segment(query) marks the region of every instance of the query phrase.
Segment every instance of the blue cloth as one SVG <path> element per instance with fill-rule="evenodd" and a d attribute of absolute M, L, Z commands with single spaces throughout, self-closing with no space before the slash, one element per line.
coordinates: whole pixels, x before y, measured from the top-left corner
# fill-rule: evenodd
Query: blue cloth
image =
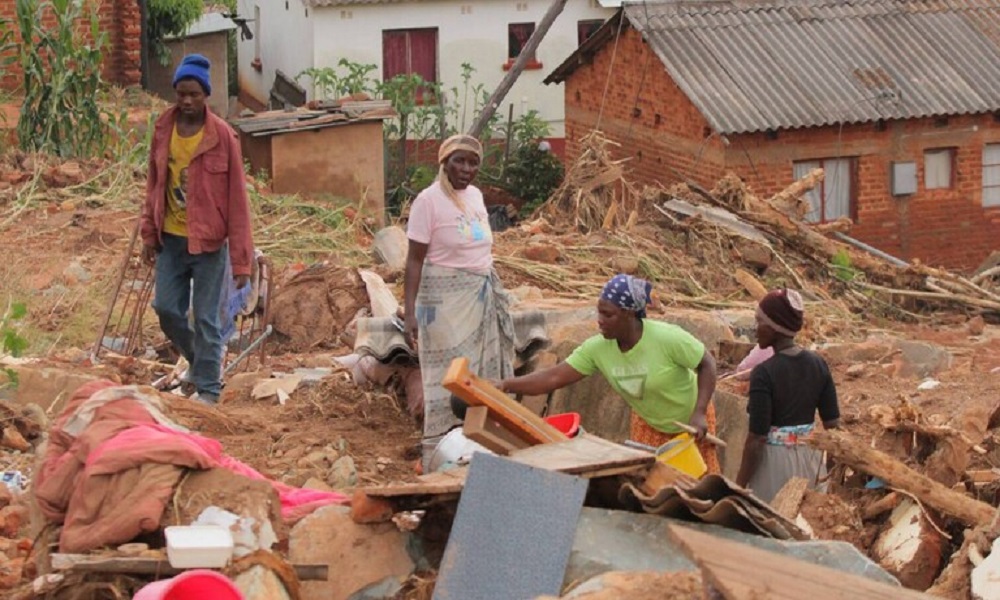
<path fill-rule="evenodd" d="M 241 289 L 237 288 L 229 261 L 226 261 L 225 292 L 221 298 L 221 319 L 223 344 L 227 344 L 236 332 L 236 322 L 240 312 L 248 305 L 252 288 L 249 283 Z"/>
<path fill-rule="evenodd" d="M 184 57 L 181 63 L 176 70 L 172 83 L 172 87 L 176 88 L 177 84 L 183 79 L 190 78 L 196 80 L 201 86 L 207 96 L 211 96 L 210 73 L 211 62 L 201 54 L 191 54 Z"/>
<path fill-rule="evenodd" d="M 648 281 L 625 274 L 618 274 L 608 281 L 601 294 L 601 299 L 606 300 L 623 309 L 635 312 L 639 318 L 646 318 L 646 307 L 650 299 L 652 286 Z"/>
<path fill-rule="evenodd" d="M 163 233 L 163 246 L 156 260 L 156 277 L 153 307 L 159 318 L 161 329 L 190 363 L 190 378 L 199 393 L 217 396 L 222 392 L 221 367 L 224 350 L 221 311 L 229 254 L 226 244 L 216 252 L 191 255 L 188 251 L 186 238 Z M 189 313 L 192 309 L 194 314 L 194 327 L 189 323 Z"/>

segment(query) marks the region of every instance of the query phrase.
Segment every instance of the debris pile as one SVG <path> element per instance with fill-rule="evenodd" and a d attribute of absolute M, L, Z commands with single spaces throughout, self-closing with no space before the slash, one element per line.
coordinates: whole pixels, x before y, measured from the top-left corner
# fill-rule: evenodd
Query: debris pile
<path fill-rule="evenodd" d="M 711 191 L 689 182 L 668 188 L 648 187 L 640 191 L 626 177 L 621 162 L 612 160 L 609 149 L 612 143 L 596 132 L 583 139 L 581 156 L 569 169 L 564 183 L 536 213 L 534 220 L 497 236 L 496 262 L 509 287 L 528 283 L 570 297 L 590 297 L 614 272 L 638 273 L 656 282 L 660 300 L 666 304 L 695 306 L 709 309 L 738 305 L 750 306 L 756 292 L 780 285 L 795 287 L 822 304 L 819 308 L 844 318 L 853 313 L 877 311 L 890 317 L 914 320 L 940 309 L 1000 319 L 1000 291 L 991 287 L 994 270 L 969 278 L 947 271 L 871 253 L 839 230 L 849 229 L 849 221 L 815 226 L 804 221 L 803 196 L 824 179 L 819 169 L 770 198 L 758 198 L 734 174 L 722 178 Z"/>
<path fill-rule="evenodd" d="M 275 330 L 286 342 L 288 351 L 312 351 L 323 348 L 353 347 L 353 339 L 349 333 L 352 322 L 366 313 L 369 303 L 365 283 L 355 269 L 325 264 L 310 266 L 296 275 L 277 292 L 272 301 L 272 324 Z"/>

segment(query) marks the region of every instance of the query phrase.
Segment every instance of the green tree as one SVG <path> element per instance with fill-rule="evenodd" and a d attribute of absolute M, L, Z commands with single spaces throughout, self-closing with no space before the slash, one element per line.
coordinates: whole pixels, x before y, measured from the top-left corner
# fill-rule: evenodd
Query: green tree
<path fill-rule="evenodd" d="M 148 39 L 152 51 L 161 64 L 165 66 L 170 63 L 171 57 L 165 42 L 168 37 L 183 35 L 189 27 L 199 19 L 203 11 L 203 0 L 148 0 Z"/>

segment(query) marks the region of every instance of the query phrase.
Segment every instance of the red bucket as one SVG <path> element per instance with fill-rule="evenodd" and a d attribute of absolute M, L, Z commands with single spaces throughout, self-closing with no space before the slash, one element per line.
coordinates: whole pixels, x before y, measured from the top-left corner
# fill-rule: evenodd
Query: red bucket
<path fill-rule="evenodd" d="M 574 437 L 579 433 L 581 418 L 579 413 L 571 412 L 561 414 L 553 415 L 543 418 L 547 423 L 569 437 Z"/>
<path fill-rule="evenodd" d="M 222 600 L 243 600 L 244 596 L 229 579 L 219 573 L 209 570 L 191 570 L 180 574 L 170 579 L 158 581 L 146 585 L 135 594 L 134 600 L 199 600 L 203 599 Z"/>

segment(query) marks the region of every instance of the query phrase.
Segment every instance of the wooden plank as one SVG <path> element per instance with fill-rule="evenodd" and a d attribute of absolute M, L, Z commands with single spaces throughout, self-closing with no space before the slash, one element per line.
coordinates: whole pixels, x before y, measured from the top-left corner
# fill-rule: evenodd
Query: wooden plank
<path fill-rule="evenodd" d="M 298 120 L 291 122 L 286 126 L 290 129 L 300 129 L 308 127 L 315 127 L 320 125 L 343 121 L 347 121 L 348 117 L 345 115 L 337 113 L 333 113 L 315 118 Z"/>
<path fill-rule="evenodd" d="M 419 477 L 416 483 L 406 483 L 361 489 L 368 495 L 375 497 L 394 497 L 428 495 L 443 495 L 460 493 L 463 488 L 467 470 L 466 466 L 429 474 Z"/>
<path fill-rule="evenodd" d="M 167 558 L 147 557 L 122 557 L 118 556 L 56 553 L 51 555 L 51 563 L 53 570 L 60 571 L 89 572 L 147 575 L 173 575 L 181 573 L 189 569 L 178 569 L 171 567 Z M 329 565 L 319 564 L 296 564 L 292 566 L 300 580 L 306 580 L 327 581 Z"/>
<path fill-rule="evenodd" d="M 703 577 L 727 600 L 756 600 L 762 598 L 773 600 L 799 600 L 804 597 L 813 600 L 850 600 L 859 599 L 882 600 L 925 600 L 932 597 L 925 594 L 875 581 L 858 575 L 813 564 L 714 536 L 675 524 L 670 524 L 667 529 L 672 540 L 679 545 L 683 552 L 702 569 Z"/>
<path fill-rule="evenodd" d="M 357 123 L 357 121 L 349 121 L 337 121 L 330 123 L 323 123 L 316 125 L 311 125 L 303 124 L 294 128 L 285 127 L 251 134 L 254 137 L 263 137 L 308 131 L 318 130 L 335 127 L 347 126 Z"/>
<path fill-rule="evenodd" d="M 489 410 L 484 406 L 474 406 L 467 409 L 463 430 L 465 437 L 480 444 L 499 455 L 505 456 L 516 450 L 527 447 L 526 443 L 516 437 L 489 418 Z"/>
<path fill-rule="evenodd" d="M 628 448 L 588 434 L 584 434 L 564 443 L 538 445 L 514 451 L 508 458 L 520 463 L 544 469 L 578 475 L 585 478 L 594 478 L 633 472 L 653 463 L 655 459 L 651 454 Z M 441 472 L 433 473 L 419 477 L 417 482 L 359 489 L 369 496 L 381 498 L 398 498 L 429 495 L 438 496 L 457 494 L 462 491 L 467 473 L 467 467 L 460 467 Z"/>
<path fill-rule="evenodd" d="M 587 473 L 627 467 L 637 468 L 652 464 L 656 458 L 649 453 L 623 446 L 589 434 L 584 433 L 568 441 L 538 445 L 514 452 L 510 456 L 511 460 L 532 466 L 566 473 L 583 475 Z"/>
<path fill-rule="evenodd" d="M 510 431 L 519 438 L 531 444 L 540 444 L 565 441 L 568 437 L 523 406 L 489 383 L 473 374 L 469 370 L 469 362 L 467 358 L 457 358 L 451 364 L 442 382 L 443 387 L 460 398 L 471 406 L 486 406 L 499 424 Z"/>
<path fill-rule="evenodd" d="M 350 110 L 363 111 L 361 112 L 379 109 L 392 108 L 392 102 L 388 100 L 367 100 L 365 101 L 346 101 L 340 102 L 339 107 L 340 109 L 345 111 Z"/>

